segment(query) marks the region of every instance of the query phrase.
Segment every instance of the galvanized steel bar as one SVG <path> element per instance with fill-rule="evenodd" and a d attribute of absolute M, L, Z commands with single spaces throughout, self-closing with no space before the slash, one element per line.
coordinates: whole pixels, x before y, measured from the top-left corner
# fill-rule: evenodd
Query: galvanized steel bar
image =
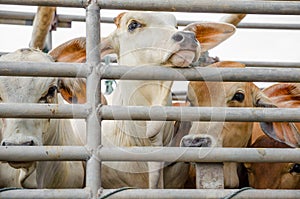
<path fill-rule="evenodd" d="M 103 147 L 99 148 L 97 153 L 101 160 L 106 161 L 153 161 L 176 162 L 206 162 L 210 163 L 215 162 L 300 162 L 300 149 L 298 148 L 241 148 L 203 147 L 199 148 L 179 147 Z"/>
<path fill-rule="evenodd" d="M 139 198 L 147 199 L 151 199 L 155 198 L 157 199 L 161 198 L 168 199 L 180 199 L 184 198 L 195 199 L 206 199 L 208 198 L 213 199 L 217 199 L 224 198 L 229 195 L 239 191 L 239 189 L 208 189 L 210 190 L 204 189 L 128 189 L 130 190 L 120 191 L 112 195 L 111 198 L 118 199 L 123 199 L 127 198 L 134 199 L 141 199 Z M 280 190 L 260 189 L 262 190 L 254 189 L 250 189 L 252 190 L 247 190 L 240 193 L 235 196 L 234 195 L 234 199 L 248 199 L 252 198 L 259 199 L 298 199 L 300 194 L 300 190 Z M 111 193 L 116 192 L 116 189 L 104 189 L 102 196 Z"/>
<path fill-rule="evenodd" d="M 236 61 L 238 62 L 246 64 L 247 67 L 270 67 L 287 68 L 300 68 L 300 62 L 273 62 L 257 61 Z"/>
<path fill-rule="evenodd" d="M 40 6 L 47 6 L 66 7 L 79 7 L 83 8 L 89 5 L 89 1 L 79 0 L 51 0 L 53 1 L 45 0 L 21 0 L 23 1 L 15 0 L 1 0 L 0 3 L 0 4 L 4 4 L 21 5 Z"/>
<path fill-rule="evenodd" d="M 0 17 L 2 21 L 0 19 L 0 23 L 2 23 L 9 24 L 10 22 L 14 24 L 25 25 L 32 25 L 32 22 L 35 15 L 35 13 L 22 12 L 8 11 L 1 11 L 0 9 Z M 237 28 L 259 29 L 278 29 L 295 30 L 299 30 L 300 28 L 300 24 L 292 23 L 255 23 L 243 22 L 238 24 Z M 58 21 L 58 27 L 71 27 L 71 23 L 75 21 L 78 22 L 85 22 L 85 16 L 76 15 L 72 15 L 61 14 L 57 15 Z M 189 24 L 198 21 L 190 20 L 179 20 L 181 19 L 177 20 L 177 24 L 180 26 L 185 26 Z M 113 17 L 101 17 L 101 23 L 113 23 Z M 12 21 L 7 21 L 9 20 L 14 20 Z"/>
<path fill-rule="evenodd" d="M 91 71 L 87 64 L 75 63 L 60 63 L 52 62 L 54 63 L 34 62 L 2 62 L 1 60 L 0 65 L 0 76 L 29 76 L 50 77 L 48 76 L 57 77 L 87 77 L 90 73 Z"/>
<path fill-rule="evenodd" d="M 277 122 L 284 122 L 289 121 L 300 122 L 300 109 L 294 108 L 235 108 L 213 107 L 180 107 L 154 106 L 150 107 L 142 106 L 114 106 L 106 105 L 99 108 L 99 114 L 101 114 L 103 120 L 142 120 L 165 121 L 202 121 L 235 122 L 261 122 L 259 121 L 270 122 L 272 121 Z"/>
<path fill-rule="evenodd" d="M 294 1 L 259 1 L 253 0 L 241 1 L 237 0 L 225 1 L 216 1 L 202 0 L 194 1 L 196 0 L 174 1 L 167 1 L 155 0 L 145 1 L 141 0 L 129 1 L 124 2 L 123 0 L 98 0 L 99 5 L 103 9 L 110 9 L 133 10 L 144 10 L 161 11 L 184 12 L 202 12 L 225 13 L 237 13 L 260 14 L 283 14 L 296 15 L 300 14 L 300 2 Z"/>
<path fill-rule="evenodd" d="M 32 198 L 41 199 L 56 199 L 54 198 L 61 199 L 77 199 L 90 198 L 90 196 L 89 192 L 85 189 L 14 189 L 10 190 L 2 191 L 0 188 L 0 198 L 11 199 L 34 199 Z"/>
<path fill-rule="evenodd" d="M 98 0 L 98 3 L 102 9 L 110 9 L 133 10 L 144 10 L 182 12 L 203 12 L 226 13 L 237 13 L 260 14 L 269 14 L 296 15 L 300 14 L 300 2 L 294 1 L 257 1 L 253 0 L 243 1 L 236 0 L 228 1 L 216 1 L 200 0 L 196 1 L 192 0 L 180 1 L 165 1 L 157 0 L 145 1 L 141 0 L 129 1 L 125 2 L 122 0 Z M 24 0 L 20 1 L 16 0 L 1 0 L 0 4 L 28 5 L 48 6 L 69 7 L 86 7 L 89 1 L 75 0 L 47 1 L 49 0 Z"/>
<path fill-rule="evenodd" d="M 300 30 L 300 24 L 292 23 L 253 23 L 246 22 L 238 24 L 237 28 L 257 29 L 276 29 L 293 30 Z"/>
<path fill-rule="evenodd" d="M 0 10 L 0 23 L 10 24 L 8 23 L 12 22 L 13 24 L 26 25 L 32 25 L 32 22 L 35 15 L 35 13 L 22 12 L 10 11 L 6 11 Z M 255 23 L 243 22 L 238 24 L 237 28 L 241 28 L 262 29 L 278 29 L 295 30 L 299 30 L 300 28 L 300 24 L 292 23 Z M 71 23 L 75 21 L 78 22 L 85 22 L 85 16 L 75 15 L 58 14 L 57 16 L 58 22 L 58 27 L 71 27 Z M 180 26 L 185 26 L 189 24 L 198 21 L 192 20 L 179 20 L 181 19 L 177 20 L 177 24 Z M 102 15 L 101 19 L 101 23 L 113 23 L 113 17 L 103 17 Z M 7 21 L 9 20 L 14 20 L 12 21 Z"/>
<path fill-rule="evenodd" d="M 98 69 L 101 63 L 100 60 L 100 52 L 99 48 L 100 40 L 100 10 L 99 6 L 94 2 L 96 1 L 91 1 L 90 5 L 86 8 L 86 35 L 87 63 L 92 67 L 92 73 L 87 77 L 86 86 L 87 103 L 91 105 L 92 109 L 87 119 L 87 146 L 91 151 L 95 151 L 101 143 L 101 127 L 99 119 L 97 113 L 96 109 L 100 103 L 100 97 L 101 90 L 100 81 L 101 77 Z M 86 185 L 90 190 L 92 194 L 92 198 L 98 198 L 98 191 L 101 186 L 101 163 L 99 158 L 92 154 L 91 159 L 87 160 L 86 171 Z"/>
<path fill-rule="evenodd" d="M 219 162 L 300 162 L 300 148 L 227 148 L 215 147 L 211 148 L 207 147 L 198 148 L 180 147 L 102 147 L 92 151 L 86 146 L 6 146 L 8 147 L 0 146 L 0 161 L 58 161 L 56 160 L 65 161 L 72 160 L 77 161 L 86 160 L 93 156 L 95 156 L 103 161 L 154 161 L 177 162 L 202 162 L 206 163 Z"/>
<path fill-rule="evenodd" d="M 28 146 L 0 146 L 0 161 L 6 162 L 7 161 L 47 161 L 51 160 L 56 161 L 58 160 L 63 161 L 83 161 L 88 159 L 91 155 L 87 148 L 83 146 Z"/>
<path fill-rule="evenodd" d="M 82 104 L 47 104 L 27 103 L 0 103 L 0 117 L 3 118 L 75 118 L 80 119 L 86 118 L 90 111 L 90 105 Z"/>
<path fill-rule="evenodd" d="M 139 80 L 157 80 L 192 81 L 220 81 L 243 82 L 300 82 L 300 69 L 296 68 L 213 68 L 207 67 L 185 68 L 177 69 L 179 68 L 169 68 L 156 66 L 138 67 L 140 66 L 134 67 L 123 66 L 119 65 L 120 66 L 108 66 L 103 69 L 103 73 L 102 78 L 107 79 Z"/>

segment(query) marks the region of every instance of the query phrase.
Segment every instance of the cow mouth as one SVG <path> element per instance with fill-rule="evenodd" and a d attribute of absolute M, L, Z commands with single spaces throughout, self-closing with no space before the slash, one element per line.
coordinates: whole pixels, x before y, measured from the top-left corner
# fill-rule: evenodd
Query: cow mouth
<path fill-rule="evenodd" d="M 170 54 L 166 60 L 168 60 L 164 63 L 162 64 L 165 66 L 182 67 L 188 67 L 194 60 L 196 56 L 196 55 L 195 51 L 189 50 L 181 50 L 174 53 Z"/>
<path fill-rule="evenodd" d="M 16 169 L 25 168 L 29 168 L 33 166 L 34 162 L 30 161 L 31 162 L 8 162 L 8 164 L 12 167 Z"/>

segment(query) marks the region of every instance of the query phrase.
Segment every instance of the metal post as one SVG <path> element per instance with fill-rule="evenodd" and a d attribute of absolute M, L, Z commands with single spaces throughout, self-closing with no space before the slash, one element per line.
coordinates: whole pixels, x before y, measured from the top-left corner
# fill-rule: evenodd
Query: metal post
<path fill-rule="evenodd" d="M 90 150 L 92 154 L 91 158 L 87 161 L 86 176 L 86 185 L 90 190 L 92 194 L 92 198 L 98 197 L 98 191 L 101 185 L 101 179 L 100 175 L 101 165 L 99 158 L 94 154 L 101 143 L 101 127 L 100 122 L 98 118 L 96 109 L 100 103 L 100 76 L 97 69 L 100 65 L 100 54 L 98 46 L 100 42 L 100 9 L 95 1 L 91 1 L 90 5 L 87 7 L 86 12 L 87 17 L 86 20 L 86 41 L 87 63 L 92 67 L 92 72 L 87 78 L 86 84 L 87 88 L 87 102 L 92 106 L 90 114 L 87 118 L 87 146 L 88 150 Z"/>

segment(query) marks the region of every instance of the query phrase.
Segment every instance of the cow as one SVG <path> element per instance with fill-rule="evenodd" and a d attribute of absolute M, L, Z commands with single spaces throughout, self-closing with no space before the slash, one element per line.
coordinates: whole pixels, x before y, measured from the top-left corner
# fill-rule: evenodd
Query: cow
<path fill-rule="evenodd" d="M 108 54 L 116 54 L 118 59 L 118 64 L 129 66 L 142 66 L 157 65 L 167 67 L 187 67 L 199 58 L 200 53 L 212 48 L 219 44 L 233 34 L 235 30 L 234 26 L 223 23 L 210 23 L 206 22 L 190 24 L 181 31 L 177 30 L 176 18 L 172 14 L 156 12 L 137 12 L 125 12 L 118 15 L 114 21 L 116 28 L 109 36 L 101 39 L 100 52 L 102 57 Z M 180 163 L 164 168 L 164 162 L 103 162 L 102 173 L 102 186 L 105 188 L 117 188 L 125 186 L 131 186 L 145 188 L 175 188 L 183 186 L 187 168 L 184 163 Z M 112 147 L 155 146 L 153 147 L 169 146 L 173 133 L 173 122 L 147 121 L 103 121 L 102 128 L 102 141 L 104 146 Z M 121 79 L 113 93 L 108 105 L 149 106 L 166 106 L 171 105 L 171 91 L 172 81 L 130 81 Z M 85 38 L 75 38 L 59 46 L 55 52 L 51 52 L 54 59 L 58 61 L 68 61 L 71 56 L 78 60 L 86 60 Z"/>
<path fill-rule="evenodd" d="M 254 188 L 263 189 L 300 189 L 300 164 L 296 162 L 291 162 L 289 163 L 243 163 L 247 170 L 249 185 Z M 299 145 L 297 138 L 300 126 L 300 123 L 292 122 L 269 122 L 260 124 L 259 123 L 255 123 L 253 128 L 251 144 L 249 147 L 254 148 L 288 148 L 295 147 Z M 277 107 L 284 108 L 299 108 L 300 83 L 279 83 L 263 89 L 263 91 Z M 273 139 L 274 136 L 277 139 Z M 270 137 L 266 135 L 271 135 Z"/>
<path fill-rule="evenodd" d="M 272 107 L 273 105 L 269 99 L 262 93 L 258 87 L 251 82 L 211 82 L 191 81 L 188 86 L 187 99 L 191 106 L 218 107 Z M 202 122 L 194 121 L 188 135 L 184 136 L 181 141 L 181 146 L 188 147 L 212 147 L 216 146 L 229 147 L 246 147 L 251 137 L 253 123 L 249 122 Z M 224 163 L 224 184 L 225 188 L 237 188 L 239 184 L 237 172 L 238 163 Z M 235 62 L 227 62 L 218 62 L 206 67 L 221 68 L 244 68 L 243 64 Z M 190 176 L 192 176 L 192 181 L 194 181 L 193 176 L 195 176 L 195 171 L 192 166 L 192 171 L 190 171 Z M 196 184 L 189 182 L 190 186 Z M 220 113 L 225 117 L 226 113 Z"/>
<path fill-rule="evenodd" d="M 56 161 L 46 161 L 44 162 L 7 162 L 10 166 L 16 169 L 15 171 L 8 169 L 7 163 L 1 163 L 1 180 L 13 178 L 8 186 L 21 186 L 27 188 L 80 188 L 84 186 L 84 166 L 83 162 L 77 161 L 64 161 L 60 162 Z M 25 118 L 16 119 L 2 118 L 1 145 L 6 147 L 13 146 L 36 146 L 59 145 L 67 146 L 76 145 L 83 145 L 80 138 L 79 132 L 74 131 L 69 119 L 23 119 Z M 14 77 L 4 76 L 0 78 L 0 98 L 2 103 L 21 103 L 25 105 L 28 103 L 37 103 L 46 104 L 50 103 L 59 104 L 64 103 L 61 94 L 56 91 L 60 90 L 59 81 L 64 81 L 58 78 L 32 77 Z M 45 64 L 53 62 L 53 59 L 48 55 L 38 50 L 29 48 L 24 48 L 0 57 L 0 61 L 11 62 L 9 61 L 40 62 Z M 36 175 L 36 179 L 30 175 Z M 63 89 L 71 89 L 66 87 Z"/>

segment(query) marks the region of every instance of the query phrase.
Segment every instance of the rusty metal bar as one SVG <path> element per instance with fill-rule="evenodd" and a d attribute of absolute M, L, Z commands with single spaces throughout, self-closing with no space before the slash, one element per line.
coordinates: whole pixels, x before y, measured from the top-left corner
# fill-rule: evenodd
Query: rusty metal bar
<path fill-rule="evenodd" d="M 90 73 L 91 71 L 87 64 L 75 63 L 57 63 L 53 62 L 53 63 L 50 62 L 45 64 L 44 62 L 4 62 L 0 61 L 0 76 L 29 76 L 50 77 L 48 76 L 57 77 L 87 77 Z"/>
<path fill-rule="evenodd" d="M 143 67 L 139 66 L 135 67 L 121 66 L 122 65 L 115 66 L 105 66 L 103 69 L 103 74 L 102 78 L 107 79 L 138 80 L 157 80 L 192 81 L 220 81 L 243 82 L 299 82 L 300 73 L 300 69 L 296 68 L 213 68 L 207 67 L 185 68 L 180 69 L 176 68 L 170 68 L 155 66 L 151 66 Z"/>

